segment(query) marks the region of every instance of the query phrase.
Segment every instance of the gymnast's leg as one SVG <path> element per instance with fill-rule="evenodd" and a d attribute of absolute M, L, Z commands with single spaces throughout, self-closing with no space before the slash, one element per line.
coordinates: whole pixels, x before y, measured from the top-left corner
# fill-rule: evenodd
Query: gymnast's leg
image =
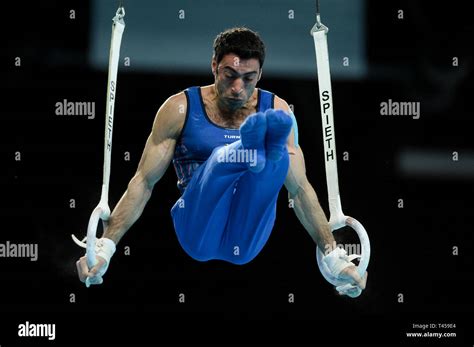
<path fill-rule="evenodd" d="M 247 253 L 249 242 L 253 253 L 257 253 L 268 236 L 274 223 L 276 199 L 286 176 L 289 161 L 285 143 L 291 127 L 291 119 L 286 115 L 289 121 L 279 125 L 275 121 L 278 117 L 268 117 L 268 114 L 258 113 L 249 117 L 241 127 L 241 140 L 224 147 L 216 148 L 206 162 L 196 170 L 182 198 L 182 204 L 176 203 L 171 210 L 178 238 L 182 246 L 189 255 L 198 260 L 222 259 L 236 263 L 243 263 L 243 259 L 230 256 L 229 248 L 234 244 L 243 245 Z M 222 162 L 222 150 L 257 149 L 257 164 L 237 162 Z M 246 233 L 241 235 L 244 240 L 239 240 L 238 225 L 244 225 Z M 267 135 L 267 118 L 270 119 L 272 132 Z M 268 161 L 265 155 L 268 148 Z M 260 235 L 251 235 L 258 231 Z M 282 126 L 286 129 L 281 133 Z M 256 199 L 251 199 L 252 194 Z M 235 213 L 238 209 L 241 213 Z"/>
<path fill-rule="evenodd" d="M 273 228 L 276 216 L 276 204 L 279 192 L 283 185 L 287 175 L 289 164 L 289 157 L 286 145 L 287 138 L 292 126 L 292 120 L 288 115 L 281 111 L 267 110 L 266 115 L 267 123 L 266 146 L 266 164 L 264 170 L 258 173 L 248 171 L 241 175 L 236 185 L 236 190 L 231 205 L 229 218 L 220 249 L 220 258 L 236 264 L 245 264 L 252 260 L 261 250 L 268 239 Z"/>

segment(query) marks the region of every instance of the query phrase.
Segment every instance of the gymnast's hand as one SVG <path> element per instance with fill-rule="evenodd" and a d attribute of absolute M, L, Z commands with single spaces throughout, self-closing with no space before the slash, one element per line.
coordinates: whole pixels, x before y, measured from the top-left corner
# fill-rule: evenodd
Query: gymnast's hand
<path fill-rule="evenodd" d="M 361 256 L 359 255 L 352 255 L 348 256 L 346 251 L 339 247 L 337 247 L 323 257 L 323 261 L 328 268 L 331 274 L 339 280 L 342 284 L 335 286 L 340 295 L 346 295 L 352 298 L 358 297 L 366 287 L 367 276 L 367 272 L 361 277 L 358 272 L 357 268 L 352 260 Z"/>
<path fill-rule="evenodd" d="M 115 252 L 116 248 L 115 242 L 108 238 L 103 237 L 95 241 L 96 243 L 95 251 L 96 257 L 96 263 L 93 267 L 89 268 L 86 256 L 81 257 L 76 263 L 79 278 L 81 281 L 86 283 L 86 287 L 92 284 L 103 284 L 103 277 L 108 268 L 112 256 Z"/>
<path fill-rule="evenodd" d="M 90 269 L 87 264 L 86 256 L 82 256 L 76 263 L 79 278 L 81 282 L 85 282 L 88 277 L 89 279 L 89 284 L 102 284 L 103 280 L 102 276 L 104 275 L 107 269 L 107 263 L 105 259 L 99 256 L 96 256 L 97 262 L 95 266 Z"/>
<path fill-rule="evenodd" d="M 355 288 L 351 288 L 344 292 L 339 291 L 339 295 L 347 295 L 351 297 L 355 297 L 360 295 L 361 291 L 365 289 L 367 280 L 368 272 L 366 271 L 362 278 L 358 273 L 356 265 L 344 268 L 339 275 L 339 279 L 346 281 Z"/>

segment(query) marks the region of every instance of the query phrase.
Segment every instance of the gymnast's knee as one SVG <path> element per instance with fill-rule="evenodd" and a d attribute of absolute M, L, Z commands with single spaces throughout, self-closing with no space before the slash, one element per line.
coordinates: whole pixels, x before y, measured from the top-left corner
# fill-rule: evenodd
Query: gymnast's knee
<path fill-rule="evenodd" d="M 260 253 L 260 249 L 254 249 L 248 250 L 242 253 L 241 254 L 239 248 L 240 247 L 236 246 L 231 250 L 226 251 L 228 252 L 222 252 L 222 250 L 221 250 L 219 258 L 235 265 L 244 265 L 249 263 Z"/>
<path fill-rule="evenodd" d="M 199 247 L 198 248 L 196 244 L 187 245 L 182 242 L 181 241 L 181 246 L 186 253 L 187 254 L 192 258 L 197 261 L 204 262 L 209 260 L 214 259 L 214 254 L 207 249 L 204 249 Z"/>

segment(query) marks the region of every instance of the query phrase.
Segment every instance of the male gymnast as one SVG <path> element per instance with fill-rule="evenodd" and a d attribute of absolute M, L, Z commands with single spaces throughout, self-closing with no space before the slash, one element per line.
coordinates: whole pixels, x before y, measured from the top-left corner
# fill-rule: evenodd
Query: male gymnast
<path fill-rule="evenodd" d="M 76 263 L 80 280 L 84 282 L 88 276 L 91 284 L 101 284 L 117 244 L 142 213 L 152 193 L 154 185 L 159 181 L 172 161 L 178 178 L 178 187 L 182 195 L 172 208 L 171 213 L 177 237 L 184 250 L 193 258 L 199 261 L 218 259 L 237 264 L 249 263 L 259 253 L 267 241 L 275 223 L 277 198 L 283 183 L 294 201 L 294 209 L 299 220 L 325 256 L 323 258 L 333 275 L 353 285 L 353 288 L 343 294 L 353 297 L 359 295 L 366 285 L 367 273 L 361 278 L 341 247 L 331 248 L 336 244 L 324 212 L 319 203 L 316 193 L 306 177 L 303 153 L 297 141 L 296 120 L 286 101 L 272 93 L 255 87 L 261 77 L 265 56 L 265 46 L 257 33 L 245 27 L 227 29 L 215 38 L 211 63 L 214 84 L 202 87 L 191 87 L 168 98 L 158 110 L 136 172 L 112 213 L 101 238 L 97 240 L 97 264 L 89 269 L 84 255 Z"/>

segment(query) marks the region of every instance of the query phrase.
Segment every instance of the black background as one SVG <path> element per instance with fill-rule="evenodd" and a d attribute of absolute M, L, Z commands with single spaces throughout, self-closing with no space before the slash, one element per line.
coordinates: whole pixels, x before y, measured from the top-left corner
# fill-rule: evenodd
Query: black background
<path fill-rule="evenodd" d="M 462 155 L 473 150 L 472 20 L 466 6 L 456 1 L 439 5 L 418 1 L 367 1 L 367 6 L 367 47 L 370 71 L 368 79 L 333 82 L 338 156 L 348 150 L 350 161 L 339 161 L 339 180 L 344 211 L 362 222 L 370 236 L 372 251 L 367 288 L 359 299 L 340 298 L 320 274 L 316 263 L 314 244 L 288 205 L 286 190 L 280 193 L 276 226 L 264 250 L 250 263 L 241 267 L 218 261 L 199 263 L 185 254 L 176 238 L 168 210 L 179 197 L 174 169 L 170 168 L 157 186 L 142 216 L 121 241 L 102 285 L 87 289 L 78 281 L 74 262 L 84 253 L 71 241 L 70 234 L 84 235 L 89 215 L 99 200 L 102 175 L 103 119 L 107 74 L 89 69 L 87 62 L 89 28 L 87 19 L 71 23 L 66 13 L 73 7 L 77 16 L 88 18 L 90 2 L 76 1 L 9 5 L 3 8 L 2 97 L 0 136 L 1 182 L 0 216 L 2 220 L 0 242 L 39 243 L 39 260 L 0 258 L 0 345 L 45 343 L 56 344 L 174 342 L 199 343 L 267 343 L 410 344 L 435 343 L 432 339 L 409 340 L 405 335 L 414 323 L 457 323 L 457 337 L 435 341 L 449 345 L 474 343 L 471 319 L 473 310 L 472 287 L 473 177 L 405 177 L 398 169 L 397 156 L 402 148 L 438 149 L 446 154 L 448 166 L 453 151 L 459 151 L 459 166 L 466 165 Z M 120 87 L 116 104 L 109 203 L 114 208 L 135 171 L 157 109 L 166 98 L 191 85 L 207 85 L 214 81 L 208 76 L 131 73 L 119 69 Z M 306 156 L 307 175 L 328 215 L 319 108 L 316 78 L 284 80 L 263 77 L 258 87 L 270 90 L 296 106 L 301 146 Z M 95 101 L 96 119 L 55 117 L 54 104 L 62 99 Z M 421 119 L 379 116 L 379 103 L 388 99 L 422 102 Z M 53 343 L 41 338 L 18 338 L 18 324 L 26 322 L 56 323 L 56 339 Z M 405 20 L 398 21 L 395 14 L 398 8 L 405 8 Z M 459 56 L 459 68 L 451 67 L 452 56 Z M 22 57 L 22 68 L 13 66 L 16 55 Z M 177 302 L 180 292 L 187 296 L 184 305 Z M 349 114 L 344 123 L 338 120 L 338 114 Z M 124 161 L 124 151 L 131 152 L 131 161 Z M 288 303 L 289 292 L 295 294 L 295 303 Z M 15 151 L 21 151 L 22 161 L 15 161 Z M 75 199 L 76 209 L 69 208 L 69 199 Z M 405 208 L 398 208 L 398 199 L 403 199 Z M 130 247 L 130 256 L 124 255 L 124 246 Z M 398 303 L 398 294 L 404 294 L 404 303 Z M 453 256 L 453 247 L 458 246 L 459 255 Z"/>

